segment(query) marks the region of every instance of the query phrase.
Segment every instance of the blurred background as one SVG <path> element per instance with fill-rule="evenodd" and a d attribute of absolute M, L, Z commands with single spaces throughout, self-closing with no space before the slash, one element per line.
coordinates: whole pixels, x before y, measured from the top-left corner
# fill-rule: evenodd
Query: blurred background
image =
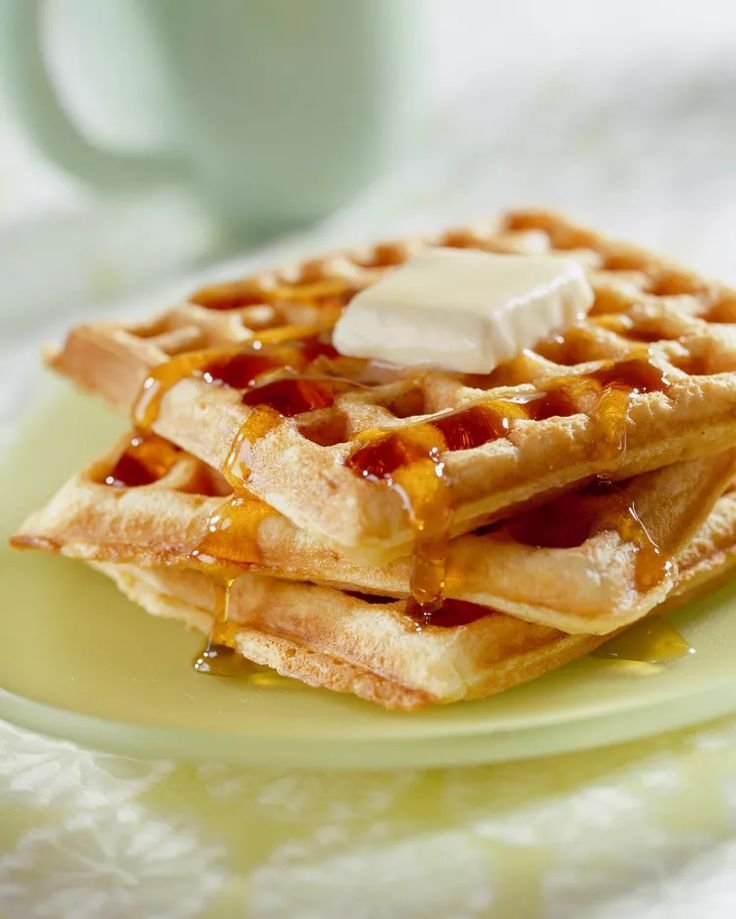
<path fill-rule="evenodd" d="M 16 403 L 38 342 L 83 315 L 160 303 L 204 274 L 226 274 L 287 255 L 481 217 L 507 206 L 539 205 L 564 209 L 574 217 L 663 250 L 707 272 L 736 282 L 736 4 L 727 0 L 621 0 L 614 3 L 567 0 L 180 0 L 0 0 L 0 341 L 18 368 L 0 409 Z"/>

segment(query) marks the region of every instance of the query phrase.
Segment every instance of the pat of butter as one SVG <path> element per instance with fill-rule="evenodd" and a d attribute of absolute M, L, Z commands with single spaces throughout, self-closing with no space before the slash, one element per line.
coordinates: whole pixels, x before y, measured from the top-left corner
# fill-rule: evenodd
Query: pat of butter
<path fill-rule="evenodd" d="M 449 370 L 470 373 L 487 373 L 500 363 L 510 359 L 553 332 L 574 324 L 587 313 L 593 302 L 593 292 L 580 265 L 572 259 L 551 255 L 510 255 L 446 248 L 432 248 L 424 251 L 353 297 L 334 330 L 333 343 L 344 355 L 388 361 L 400 365 L 430 365 Z"/>

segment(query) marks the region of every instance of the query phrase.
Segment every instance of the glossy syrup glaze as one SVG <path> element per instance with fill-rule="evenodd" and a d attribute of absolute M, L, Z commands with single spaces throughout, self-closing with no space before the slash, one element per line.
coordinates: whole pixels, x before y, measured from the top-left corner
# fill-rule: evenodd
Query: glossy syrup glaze
<path fill-rule="evenodd" d="M 236 490 L 231 498 L 212 512 L 208 520 L 205 536 L 189 556 L 218 581 L 218 602 L 211 633 L 206 646 L 193 664 L 199 672 L 225 676 L 252 670 L 243 657 L 234 650 L 233 628 L 228 620 L 233 571 L 246 567 L 258 567 L 262 561 L 257 532 L 263 520 L 274 512 L 269 506 L 243 491 L 243 483 L 248 474 L 246 459 L 247 447 L 277 424 L 280 419 L 331 406 L 337 393 L 351 386 L 347 381 L 330 377 L 309 377 L 299 372 L 309 369 L 313 372 L 330 369 L 331 363 L 339 361 L 339 356 L 324 334 L 316 333 L 305 337 L 268 343 L 259 340 L 236 352 L 204 353 L 195 358 L 191 354 L 169 362 L 158 371 L 138 407 L 139 419 L 153 425 L 165 392 L 180 379 L 194 375 L 209 384 L 244 391 L 241 401 L 252 408 L 247 421 L 234 440 L 223 473 Z"/>
<path fill-rule="evenodd" d="M 599 430 L 598 448 L 612 470 L 625 455 L 628 403 L 633 393 L 667 392 L 668 383 L 660 369 L 643 356 L 605 365 L 594 371 L 549 380 L 535 390 L 505 398 L 487 399 L 399 429 L 366 431 L 356 437 L 358 445 L 344 462 L 357 475 L 392 488 L 400 495 L 416 534 L 409 614 L 424 621 L 442 609 L 448 536 L 451 527 L 453 503 L 445 465 L 445 453 L 471 449 L 508 436 L 517 422 L 536 421 L 582 413 L 592 418 Z M 281 328 L 279 341 L 255 340 L 236 350 L 179 355 L 154 371 L 144 385 L 134 413 L 138 423 L 147 428 L 155 423 L 163 396 L 178 380 L 195 376 L 210 384 L 242 391 L 241 403 L 251 409 L 230 448 L 223 472 L 236 493 L 222 519 L 213 520 L 207 534 L 211 542 L 198 549 L 203 556 L 220 557 L 224 551 L 244 562 L 258 558 L 249 532 L 250 520 L 239 526 L 236 518 L 245 514 L 236 496 L 246 489 L 254 446 L 285 418 L 294 418 L 323 409 L 333 409 L 337 395 L 362 384 L 357 382 L 368 363 L 340 357 L 324 331 L 289 340 Z M 659 555 L 632 507 L 621 517 L 620 528 L 638 548 L 642 585 L 661 575 L 667 563 L 658 564 Z M 234 533 L 243 528 L 243 553 L 234 552 L 227 529 Z"/>
<path fill-rule="evenodd" d="M 231 282 L 215 285 L 200 289 L 189 299 L 193 303 L 214 311 L 226 311 L 267 304 L 308 304 L 322 309 L 343 308 L 358 289 L 355 285 L 346 279 L 338 277 L 280 285 L 260 285 L 248 280 Z"/>
<path fill-rule="evenodd" d="M 593 417 L 600 430 L 598 448 L 614 469 L 622 460 L 626 447 L 626 427 L 628 403 L 632 393 L 666 392 L 668 384 L 661 370 L 648 361 L 633 359 L 605 366 L 588 374 L 567 376 L 547 382 L 542 390 L 516 397 L 483 401 L 416 424 L 392 431 L 368 432 L 360 437 L 365 442 L 347 458 L 346 464 L 356 474 L 370 481 L 381 482 L 399 493 L 408 510 L 417 535 L 411 590 L 417 614 L 425 618 L 441 605 L 445 574 L 446 545 L 452 516 L 452 502 L 443 457 L 448 452 L 471 449 L 508 436 L 516 422 L 569 416 L 581 411 Z M 642 587 L 663 576 L 669 565 L 652 541 L 632 506 L 621 510 L 617 521 L 623 537 L 637 545 L 639 562 L 636 570 Z"/>
<path fill-rule="evenodd" d="M 162 478 L 170 471 L 181 455 L 181 450 L 169 442 L 148 432 L 136 431 L 119 454 L 112 468 L 103 472 L 101 479 L 104 484 L 116 488 L 133 488 L 152 484 Z"/>
<path fill-rule="evenodd" d="M 644 592 L 652 588 L 673 572 L 673 562 L 656 543 L 639 517 L 634 498 L 622 487 L 600 476 L 582 488 L 555 498 L 531 510 L 517 514 L 504 523 L 504 528 L 513 539 L 523 544 L 539 548 L 570 548 L 582 545 L 590 537 L 603 530 L 612 530 L 618 533 L 622 541 L 633 545 L 636 551 L 635 576 L 637 590 Z"/>
<path fill-rule="evenodd" d="M 198 673 L 214 676 L 227 677 L 248 675 L 259 669 L 240 654 L 236 646 L 236 637 L 237 628 L 230 618 L 230 605 L 234 578 L 225 578 L 222 582 L 214 581 L 215 598 L 212 624 L 208 638 L 202 650 L 194 659 L 193 666 Z"/>
<path fill-rule="evenodd" d="M 330 343 L 328 334 L 318 328 L 306 335 L 303 328 L 294 328 L 291 333 L 295 338 L 289 338 L 289 330 L 285 328 L 265 332 L 236 348 L 218 349 L 181 353 L 152 369 L 144 381 L 132 411 L 134 422 L 142 428 L 151 428 L 158 418 L 165 395 L 179 382 L 188 378 L 198 378 L 207 383 L 229 388 L 246 390 L 268 375 L 277 373 L 298 374 L 306 370 L 315 371 L 331 367 L 331 363 L 340 361 L 339 355 Z"/>
<path fill-rule="evenodd" d="M 409 602 L 406 613 L 415 621 L 418 631 L 428 627 L 445 628 L 455 628 L 470 624 L 493 615 L 499 615 L 496 610 L 470 602 L 445 598 L 434 604 L 431 607 Z"/>

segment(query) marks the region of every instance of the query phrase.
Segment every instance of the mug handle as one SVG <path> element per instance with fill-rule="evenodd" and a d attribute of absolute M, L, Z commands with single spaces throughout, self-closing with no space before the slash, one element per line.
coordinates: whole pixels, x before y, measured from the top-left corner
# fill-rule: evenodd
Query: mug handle
<path fill-rule="evenodd" d="M 0 0 L 0 69 L 5 79 L 8 97 L 31 138 L 42 151 L 66 171 L 103 190 L 115 192 L 130 191 L 183 178 L 186 170 L 182 160 L 169 154 L 156 152 L 123 154 L 107 151 L 86 140 L 74 124 L 60 102 L 41 50 L 40 23 L 45 0 Z"/>

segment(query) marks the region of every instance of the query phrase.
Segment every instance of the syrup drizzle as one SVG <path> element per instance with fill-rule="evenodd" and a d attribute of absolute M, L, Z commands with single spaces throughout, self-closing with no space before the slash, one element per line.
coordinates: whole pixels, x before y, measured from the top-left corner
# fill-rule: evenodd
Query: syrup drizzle
<path fill-rule="evenodd" d="M 210 286 L 199 290 L 190 298 L 191 302 L 215 311 L 224 311 L 257 305 L 287 303 L 315 305 L 322 308 L 335 307 L 344 307 L 352 296 L 357 292 L 357 288 L 343 278 L 330 278 L 308 283 L 304 283 L 269 287 L 256 287 L 252 281 L 238 281 Z"/>
<path fill-rule="evenodd" d="M 674 572 L 674 563 L 656 543 L 639 517 L 634 499 L 609 480 L 599 477 L 578 491 L 560 496 L 540 506 L 514 516 L 502 525 L 513 539 L 520 543 L 538 548 L 571 548 L 580 545 L 597 532 L 608 529 L 616 531 L 622 540 L 632 544 L 636 551 L 635 571 L 636 587 L 641 592 L 648 591 Z"/>
<path fill-rule="evenodd" d="M 224 465 L 223 474 L 234 490 L 242 490 L 250 474 L 252 447 L 279 424 L 282 419 L 295 417 L 313 411 L 332 407 L 337 394 L 358 386 L 352 382 L 339 378 L 293 375 L 280 377 L 246 392 L 240 401 L 251 408 L 249 415 L 238 431 L 232 443 Z"/>
<path fill-rule="evenodd" d="M 249 672 L 260 672 L 234 649 L 234 626 L 229 620 L 230 595 L 233 583 L 244 564 L 257 566 L 261 560 L 257 535 L 261 521 L 274 512 L 270 507 L 257 499 L 235 495 L 215 510 L 208 519 L 204 537 L 188 557 L 214 574 L 215 606 L 212 628 L 206 646 L 194 661 L 194 667 L 198 672 L 224 676 Z M 134 488 L 151 484 L 163 478 L 171 469 L 182 453 L 178 447 L 150 432 L 138 431 L 133 434 L 110 471 L 102 476 L 101 481 L 112 488 Z"/>
<path fill-rule="evenodd" d="M 229 618 L 232 587 L 243 566 L 257 567 L 262 560 L 258 537 L 258 530 L 263 520 L 274 512 L 270 506 L 254 498 L 237 494 L 215 509 L 208 518 L 205 535 L 188 557 L 214 576 L 213 583 L 216 592 L 214 616 L 206 645 L 192 664 L 197 672 L 220 676 L 240 675 L 244 672 L 253 672 L 254 668 L 235 648 L 235 628 Z"/>
<path fill-rule="evenodd" d="M 103 483 L 114 488 L 127 488 L 144 486 L 154 483 L 168 473 L 179 457 L 181 450 L 169 442 L 147 432 L 137 431 L 132 434 L 128 443 L 117 459 L 113 467 L 102 478 Z"/>
<path fill-rule="evenodd" d="M 565 417 L 582 412 L 595 419 L 600 429 L 599 448 L 615 467 L 625 454 L 628 401 L 632 394 L 667 390 L 668 383 L 661 370 L 642 357 L 605 365 L 590 373 L 553 379 L 536 392 L 481 402 L 393 431 L 365 431 L 357 438 L 364 442 L 346 459 L 346 465 L 363 478 L 385 484 L 400 495 L 416 533 L 409 613 L 427 620 L 442 609 L 448 536 L 452 519 L 452 502 L 443 453 L 474 448 L 509 435 L 517 421 Z M 320 332 L 290 340 L 282 328 L 275 342 L 254 341 L 235 352 L 202 352 L 180 355 L 153 371 L 144 384 L 133 415 L 142 427 L 154 425 L 164 394 L 183 377 L 197 376 L 210 384 L 245 390 L 241 402 L 252 410 L 232 441 L 223 472 L 236 493 L 242 493 L 251 470 L 253 446 L 278 425 L 281 419 L 332 407 L 337 393 L 359 385 L 354 378 L 356 370 L 365 369 L 368 363 L 341 358 Z M 631 506 L 621 525 L 629 540 L 637 544 L 642 583 L 668 563 L 660 564 L 660 554 Z M 209 530 L 210 544 L 197 547 L 201 557 L 217 558 L 224 545 L 232 552 L 231 540 L 222 537 L 222 522 L 214 519 Z M 241 509 L 235 497 L 223 519 L 231 526 Z M 352 379 L 340 378 L 338 367 L 345 360 Z M 251 562 L 252 544 L 245 538 L 247 562 Z"/>
<path fill-rule="evenodd" d="M 240 401 L 254 408 L 247 421 L 240 429 L 229 452 L 224 469 L 225 478 L 234 486 L 234 496 L 210 516 L 205 536 L 193 552 L 192 557 L 224 577 L 222 610 L 215 618 L 207 646 L 195 661 L 195 670 L 229 676 L 244 658 L 232 649 L 233 637 L 227 626 L 227 620 L 232 582 L 227 573 L 244 565 L 256 566 L 262 561 L 258 540 L 258 529 L 263 519 L 273 512 L 269 505 L 243 493 L 242 485 L 249 473 L 247 461 L 250 444 L 265 435 L 280 419 L 331 406 L 337 393 L 352 385 L 342 379 L 308 377 L 296 375 L 280 376 L 259 384 L 258 379 L 274 369 L 273 355 L 248 354 L 212 361 L 200 369 L 204 379 L 239 389 L 249 387 Z M 294 362 L 314 363 L 322 358 L 332 359 L 334 352 L 331 345 L 317 341 L 301 343 L 297 356 L 289 358 Z"/>
<path fill-rule="evenodd" d="M 451 525 L 452 505 L 443 456 L 446 452 L 469 449 L 509 436 L 516 421 L 565 417 L 582 411 L 596 418 L 600 429 L 599 448 L 604 456 L 611 456 L 614 469 L 625 455 L 628 400 L 632 394 L 666 390 L 668 384 L 661 370 L 647 361 L 637 358 L 605 366 L 586 375 L 571 375 L 549 381 L 541 392 L 480 402 L 398 430 L 365 432 L 360 438 L 366 442 L 348 457 L 345 464 L 356 474 L 368 480 L 382 483 L 400 494 L 416 533 L 416 547 L 412 572 L 410 613 L 429 621 L 434 610 L 440 610 L 445 579 L 447 535 Z M 640 522 L 633 504 L 620 513 L 618 523 L 623 537 L 637 545 L 637 579 L 645 589 L 658 581 L 671 567 Z"/>
<path fill-rule="evenodd" d="M 194 669 L 199 673 L 217 676 L 231 676 L 238 675 L 250 668 L 247 660 L 239 654 L 235 646 L 235 635 L 236 629 L 229 616 L 230 611 L 231 593 L 235 578 L 226 578 L 223 583 L 212 582 L 215 593 L 214 617 L 206 645 L 193 662 Z"/>
<path fill-rule="evenodd" d="M 142 428 L 149 429 L 154 425 L 160 413 L 162 400 L 171 388 L 184 379 L 194 377 L 210 384 L 245 390 L 255 385 L 266 375 L 282 372 L 296 374 L 309 370 L 328 372 L 334 367 L 338 369 L 342 359 L 329 341 L 324 339 L 325 331 L 319 328 L 286 327 L 265 332 L 236 349 L 210 350 L 182 353 L 152 369 L 142 385 L 133 408 L 133 421 Z"/>
<path fill-rule="evenodd" d="M 244 565 L 256 567 L 263 563 L 259 546 L 258 531 L 262 521 L 274 513 L 273 509 L 264 502 L 249 496 L 235 494 L 211 513 L 207 522 L 205 535 L 194 550 L 190 553 L 190 558 L 211 571 L 216 569 L 221 572 L 228 567 L 234 567 L 238 572 Z"/>
<path fill-rule="evenodd" d="M 415 622 L 417 631 L 422 631 L 425 627 L 455 628 L 466 625 L 490 616 L 497 615 L 497 611 L 487 607 L 466 601 L 450 599 L 443 599 L 431 609 L 424 608 L 417 604 L 408 604 L 407 613 Z"/>

